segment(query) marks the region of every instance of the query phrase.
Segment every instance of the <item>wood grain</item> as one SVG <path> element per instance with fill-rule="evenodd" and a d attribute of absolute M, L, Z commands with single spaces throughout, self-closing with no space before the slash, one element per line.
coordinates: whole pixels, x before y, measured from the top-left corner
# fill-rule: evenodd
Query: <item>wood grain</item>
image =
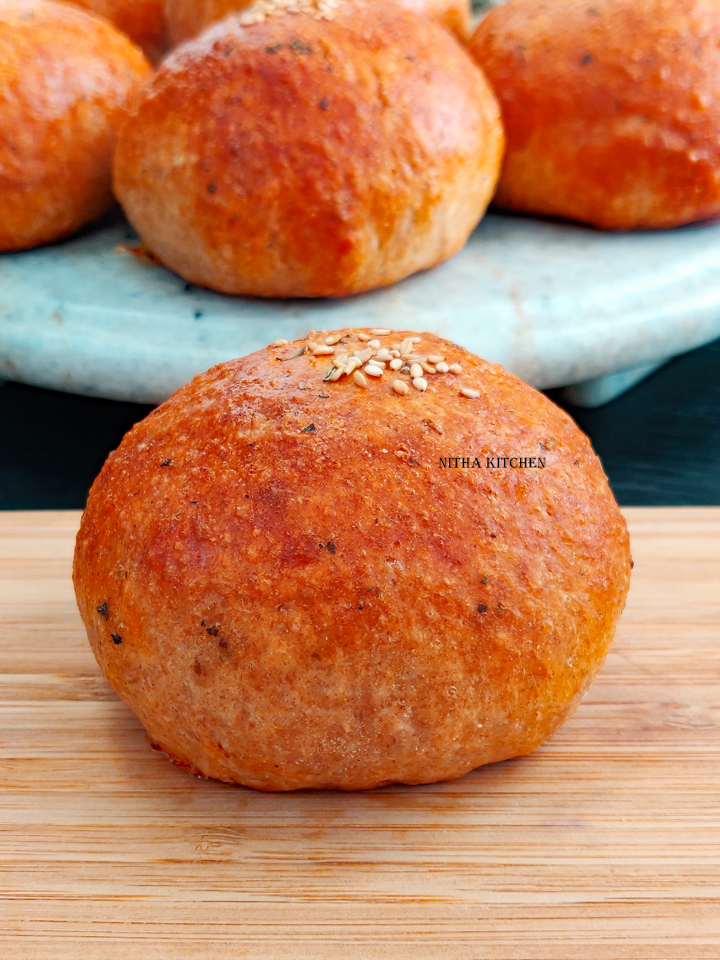
<path fill-rule="evenodd" d="M 420 960 L 691 960 L 720 957 L 720 509 L 628 509 L 636 564 L 631 594 L 614 647 L 599 678 L 572 720 L 532 757 L 481 769 L 454 783 L 412 788 L 396 787 L 359 795 L 321 794 L 267 795 L 190 778 L 151 750 L 140 725 L 100 677 L 77 616 L 69 576 L 77 513 L 0 513 L 0 956 L 22 960 L 240 958 L 392 958 Z"/>

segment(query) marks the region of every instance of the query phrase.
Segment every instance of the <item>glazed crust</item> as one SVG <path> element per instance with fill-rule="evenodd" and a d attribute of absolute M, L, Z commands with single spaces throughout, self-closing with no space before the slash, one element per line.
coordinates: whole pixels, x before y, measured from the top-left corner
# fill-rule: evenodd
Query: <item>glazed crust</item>
<path fill-rule="evenodd" d="M 153 62 L 157 62 L 167 46 L 163 0 L 70 0 L 75 4 L 107 19 L 144 50 L 146 54 Z"/>
<path fill-rule="evenodd" d="M 481 764 L 529 753 L 548 737 L 576 706 L 608 650 L 627 592 L 630 572 L 628 532 L 591 445 L 565 412 L 513 376 L 442 339 L 424 334 L 420 351 L 462 364 L 462 373 L 428 374 L 428 390 L 395 394 L 390 373 L 359 388 L 350 377 L 327 383 L 330 357 L 310 357 L 306 341 L 270 348 L 216 367 L 194 379 L 131 431 L 108 460 L 92 489 L 77 540 L 74 579 L 80 611 L 102 672 L 147 728 L 151 739 L 180 764 L 204 775 L 265 790 L 312 788 L 364 789 L 392 782 L 417 783 L 457 778 Z M 545 469 L 486 468 L 486 457 L 542 457 Z M 482 459 L 483 469 L 443 468 L 439 459 L 464 456 Z M 478 397 L 460 396 L 460 386 L 476 389 Z M 348 349 L 365 346 L 347 335 Z"/>
<path fill-rule="evenodd" d="M 228 15 L 244 9 L 249 6 L 252 0 L 165 0 L 165 14 L 169 39 L 172 46 L 194 37 L 211 24 Z M 417 13 L 426 15 L 439 22 L 456 34 L 460 40 L 467 42 L 471 35 L 471 12 L 469 0 L 395 0 L 399 6 Z"/>
<path fill-rule="evenodd" d="M 70 5 L 38 0 L 0 0 L 0 252 L 24 249 L 65 237 L 102 214 L 111 205 L 111 164 L 119 123 L 129 98 L 149 76 L 152 70 L 141 51 L 109 24 Z"/>
<path fill-rule="evenodd" d="M 498 106 L 481 72 L 453 37 L 429 20 L 396 7 L 347 7 L 331 22 L 293 13 L 245 27 L 232 16 L 176 50 L 163 64 L 121 133 L 116 154 L 115 190 L 128 216 L 154 255 L 188 280 L 229 293 L 280 297 L 341 296 L 385 285 L 447 259 L 462 246 L 490 201 L 499 172 L 503 139 Z"/>
<path fill-rule="evenodd" d="M 719 215 L 720 204 L 720 6 L 712 0 L 520 0 L 513 0 L 491 11 L 479 27 L 468 48 L 485 71 L 501 103 L 508 141 L 507 153 L 495 203 L 515 211 L 573 218 L 606 229 L 671 227 Z"/>

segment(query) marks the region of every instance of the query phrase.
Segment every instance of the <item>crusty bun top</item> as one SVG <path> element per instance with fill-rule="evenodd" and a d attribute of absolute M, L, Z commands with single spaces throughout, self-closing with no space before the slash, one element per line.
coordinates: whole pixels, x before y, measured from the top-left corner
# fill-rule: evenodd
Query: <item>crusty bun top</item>
<path fill-rule="evenodd" d="M 254 0 L 165 0 L 165 12 L 170 42 L 175 45 L 195 36 L 212 23 L 229 14 L 237 12 L 251 5 Z M 469 0 L 394 0 L 398 5 L 420 14 L 424 14 L 441 23 L 456 34 L 462 41 L 467 41 L 471 33 L 471 13 Z M 295 9 L 312 6 L 311 0 L 285 0 L 286 5 Z M 332 13 L 337 4 L 332 4 L 327 6 L 327 11 Z"/>
<path fill-rule="evenodd" d="M 267 16 L 268 3 L 257 4 L 244 13 L 221 22 L 169 55 L 120 134 L 115 166 L 115 192 L 143 240 L 161 261 L 190 281 L 229 293 L 265 296 L 342 296 L 387 284 L 446 259 L 461 247 L 487 207 L 499 172 L 503 139 L 498 106 L 480 70 L 456 40 L 436 23 L 395 6 L 319 0 L 313 12 Z"/>
<path fill-rule="evenodd" d="M 365 788 L 394 781 L 414 783 L 459 777 L 477 765 L 533 751 L 575 707 L 606 653 L 629 586 L 628 532 L 591 445 L 563 410 L 508 373 L 431 334 L 338 331 L 264 349 L 201 374 L 132 430 L 106 463 L 91 492 L 78 537 L 74 574 L 80 610 L 101 669 L 162 748 L 175 760 L 208 776 L 270 790 L 316 787 Z M 383 346 L 399 354 L 401 368 L 357 377 L 350 353 L 364 361 Z"/>

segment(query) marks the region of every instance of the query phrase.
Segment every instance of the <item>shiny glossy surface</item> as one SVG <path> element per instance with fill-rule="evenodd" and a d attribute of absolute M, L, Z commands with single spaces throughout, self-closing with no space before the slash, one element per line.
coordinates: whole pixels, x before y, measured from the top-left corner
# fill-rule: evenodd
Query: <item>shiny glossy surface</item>
<path fill-rule="evenodd" d="M 482 74 L 456 40 L 435 23 L 392 5 L 365 8 L 341 4 L 335 20 L 326 21 L 304 14 L 287 14 L 245 27 L 231 17 L 175 51 L 164 63 L 119 134 L 114 173 L 115 191 L 128 216 L 153 254 L 188 280 L 228 293 L 270 297 L 339 297 L 390 284 L 418 270 L 437 265 L 461 248 L 487 208 L 498 176 L 503 144 L 498 105 Z"/>
<path fill-rule="evenodd" d="M 199 375 L 131 431 L 107 461 L 91 491 L 77 542 L 74 576 L 81 615 L 103 673 L 145 726 L 152 740 L 183 766 L 216 778 L 268 790 L 315 788 L 364 789 L 393 782 L 424 783 L 459 777 L 481 764 L 530 753 L 573 712 L 608 650 L 630 581 L 628 533 L 595 453 L 567 414 L 516 378 L 442 339 L 425 334 L 416 348 L 423 354 L 445 356 L 451 372 L 429 375 L 428 390 L 396 394 L 389 374 L 358 388 L 350 376 L 328 383 L 331 357 L 315 355 L 308 339 L 265 349 Z M 366 348 L 355 331 L 341 331 L 347 353 Z M 391 349 L 396 334 L 388 334 L 377 344 Z"/>

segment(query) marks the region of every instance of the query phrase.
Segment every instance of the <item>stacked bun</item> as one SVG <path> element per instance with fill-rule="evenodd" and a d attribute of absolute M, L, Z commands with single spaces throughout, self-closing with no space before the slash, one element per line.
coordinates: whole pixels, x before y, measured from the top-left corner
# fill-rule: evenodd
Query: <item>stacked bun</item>
<path fill-rule="evenodd" d="M 492 198 L 502 156 L 503 134 L 497 103 L 484 77 L 458 42 L 437 23 L 392 4 L 352 3 L 348 0 L 318 0 L 294 14 L 279 0 L 260 1 L 244 13 L 220 22 L 168 57 L 135 106 L 120 135 L 115 164 L 115 190 L 129 218 L 155 256 L 186 279 L 228 293 L 275 297 L 338 297 L 385 285 L 446 260 L 463 245 Z"/>
<path fill-rule="evenodd" d="M 163 0 L 71 0 L 69 1 L 107 19 L 143 49 L 148 57 L 154 62 L 159 60 L 167 45 Z"/>
<path fill-rule="evenodd" d="M 720 215 L 720 4 L 712 0 L 511 0 L 486 15 L 469 45 L 471 53 L 487 75 L 501 103 L 508 144 L 496 204 L 518 212 L 564 217 L 584 221 L 604 229 L 671 227 Z"/>
<path fill-rule="evenodd" d="M 142 52 L 107 22 L 72 6 L 41 0 L 0 0 L 0 252 L 18 250 L 61 239 L 102 214 L 112 202 L 111 168 L 119 121 L 131 99 L 152 71 Z"/>

